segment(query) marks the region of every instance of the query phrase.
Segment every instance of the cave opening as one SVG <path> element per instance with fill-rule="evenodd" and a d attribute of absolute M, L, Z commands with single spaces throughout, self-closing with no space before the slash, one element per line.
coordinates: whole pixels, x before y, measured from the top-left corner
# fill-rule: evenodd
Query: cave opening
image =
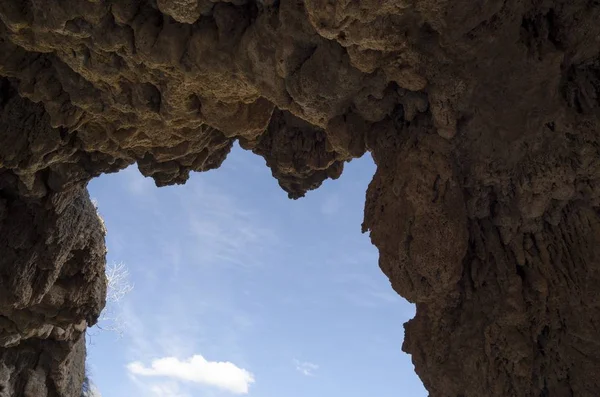
<path fill-rule="evenodd" d="M 210 173 L 193 173 L 186 185 L 156 188 L 152 180 L 142 176 L 134 165 L 118 174 L 103 175 L 89 183 L 90 194 L 107 226 L 108 263 L 125 263 L 134 289 L 121 301 L 107 308 L 119 323 L 121 334 L 103 331 L 103 321 L 88 331 L 88 366 L 90 378 L 104 396 L 229 395 L 233 394 L 302 396 L 338 393 L 359 397 L 369 394 L 394 397 L 400 388 L 415 397 L 427 395 L 408 355 L 401 352 L 403 323 L 414 316 L 414 307 L 394 292 L 377 265 L 378 253 L 360 229 L 366 188 L 376 169 L 369 154 L 346 165 L 342 179 L 326 181 L 321 188 L 298 201 L 289 200 L 264 165 L 264 160 L 236 146 L 220 168 Z M 175 368 L 196 370 L 209 376 L 215 362 L 230 362 L 231 370 L 221 372 L 221 381 L 184 378 L 171 371 Z"/>

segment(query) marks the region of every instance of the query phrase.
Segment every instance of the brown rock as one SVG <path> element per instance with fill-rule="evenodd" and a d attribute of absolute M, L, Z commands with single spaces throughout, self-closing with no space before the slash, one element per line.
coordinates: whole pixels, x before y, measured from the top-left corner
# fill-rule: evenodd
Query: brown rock
<path fill-rule="evenodd" d="M 578 396 L 597 396 L 600 389 L 600 293 L 600 166 L 599 159 L 600 97 L 600 5 L 592 0 L 518 0 L 477 2 L 439 0 L 335 2 L 320 0 L 295 1 L 121 0 L 5 0 L 0 3 L 0 342 L 0 382 L 7 396 L 77 396 L 83 377 L 83 327 L 95 322 L 104 304 L 104 230 L 84 190 L 88 180 L 103 173 L 119 171 L 134 162 L 160 186 L 185 182 L 190 172 L 214 169 L 224 161 L 234 141 L 264 157 L 273 174 L 293 199 L 342 173 L 343 163 L 371 151 L 378 170 L 367 192 L 364 226 L 380 253 L 380 265 L 396 291 L 417 304 L 417 316 L 406 325 L 405 351 L 412 354 L 415 368 L 432 396 Z"/>

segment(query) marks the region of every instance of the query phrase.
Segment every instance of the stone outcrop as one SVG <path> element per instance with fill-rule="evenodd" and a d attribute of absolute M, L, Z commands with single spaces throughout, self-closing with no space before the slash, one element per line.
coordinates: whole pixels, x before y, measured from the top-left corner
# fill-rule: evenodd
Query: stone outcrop
<path fill-rule="evenodd" d="M 159 186 L 186 182 L 190 172 L 218 168 L 235 142 L 263 157 L 283 189 L 294 199 L 342 174 L 344 162 L 371 152 L 378 169 L 368 189 L 363 228 L 380 252 L 380 267 L 400 295 L 417 304 L 417 316 L 407 324 L 404 350 L 412 355 L 416 370 L 432 396 L 596 396 L 600 391 L 600 180 L 600 3 L 592 0 L 392 0 L 331 1 L 327 0 L 3 0 L 0 4 L 0 349 L 0 393 L 9 396 L 77 396 L 83 379 L 83 330 L 95 323 L 104 303 L 104 229 L 84 189 L 90 178 L 134 164 Z"/>

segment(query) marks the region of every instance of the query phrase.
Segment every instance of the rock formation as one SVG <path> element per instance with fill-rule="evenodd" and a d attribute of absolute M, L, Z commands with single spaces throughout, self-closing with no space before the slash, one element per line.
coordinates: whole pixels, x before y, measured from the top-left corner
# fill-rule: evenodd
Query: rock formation
<path fill-rule="evenodd" d="M 589 0 L 1 0 L 0 11 L 0 396 L 79 396 L 83 380 L 84 330 L 95 323 L 104 304 L 104 227 L 86 193 L 86 182 L 102 173 L 118 171 L 134 163 L 159 186 L 184 183 L 191 172 L 213 170 L 224 161 L 234 141 L 261 156 L 290 198 L 300 197 L 327 179 L 340 177 L 345 162 L 371 152 L 378 169 L 368 189 L 363 228 L 380 252 L 380 266 L 398 293 L 417 305 L 417 316 L 407 323 L 404 346 L 432 397 L 521 396 L 533 397 L 596 396 L 600 394 L 600 1 Z"/>

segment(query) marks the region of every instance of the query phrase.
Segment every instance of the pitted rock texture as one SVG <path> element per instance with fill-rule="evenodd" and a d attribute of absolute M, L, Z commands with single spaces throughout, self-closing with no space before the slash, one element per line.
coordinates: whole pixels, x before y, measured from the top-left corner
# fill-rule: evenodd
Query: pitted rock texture
<path fill-rule="evenodd" d="M 104 230 L 84 190 L 88 180 L 103 173 L 117 171 L 134 163 L 159 186 L 186 182 L 190 172 L 218 168 L 235 142 L 263 157 L 283 189 L 294 199 L 342 174 L 344 162 L 371 152 L 378 169 L 367 192 L 363 229 L 380 251 L 380 267 L 400 295 L 417 304 L 417 316 L 407 324 L 404 346 L 431 396 L 597 396 L 600 392 L 600 211 L 600 2 L 589 0 L 382 0 L 339 1 L 321 0 L 3 0 L 0 4 L 0 187 L 0 303 L 3 374 L 9 395 L 24 395 L 25 379 L 34 379 L 35 396 L 71 396 L 56 366 L 80 374 L 84 355 L 67 359 L 86 325 L 93 325 L 104 303 Z M 62 350 L 57 360 L 29 361 L 27 354 L 43 354 L 48 349 Z"/>
<path fill-rule="evenodd" d="M 0 80 L 0 164 L 0 286 L 0 396 L 57 396 L 79 397 L 84 374 L 83 367 L 85 352 L 84 332 L 88 326 L 94 325 L 105 303 L 106 292 L 104 226 L 89 198 L 85 185 L 95 171 L 89 169 L 90 157 L 86 154 L 73 149 L 64 130 L 52 128 L 43 106 L 19 97 L 8 81 Z"/>

